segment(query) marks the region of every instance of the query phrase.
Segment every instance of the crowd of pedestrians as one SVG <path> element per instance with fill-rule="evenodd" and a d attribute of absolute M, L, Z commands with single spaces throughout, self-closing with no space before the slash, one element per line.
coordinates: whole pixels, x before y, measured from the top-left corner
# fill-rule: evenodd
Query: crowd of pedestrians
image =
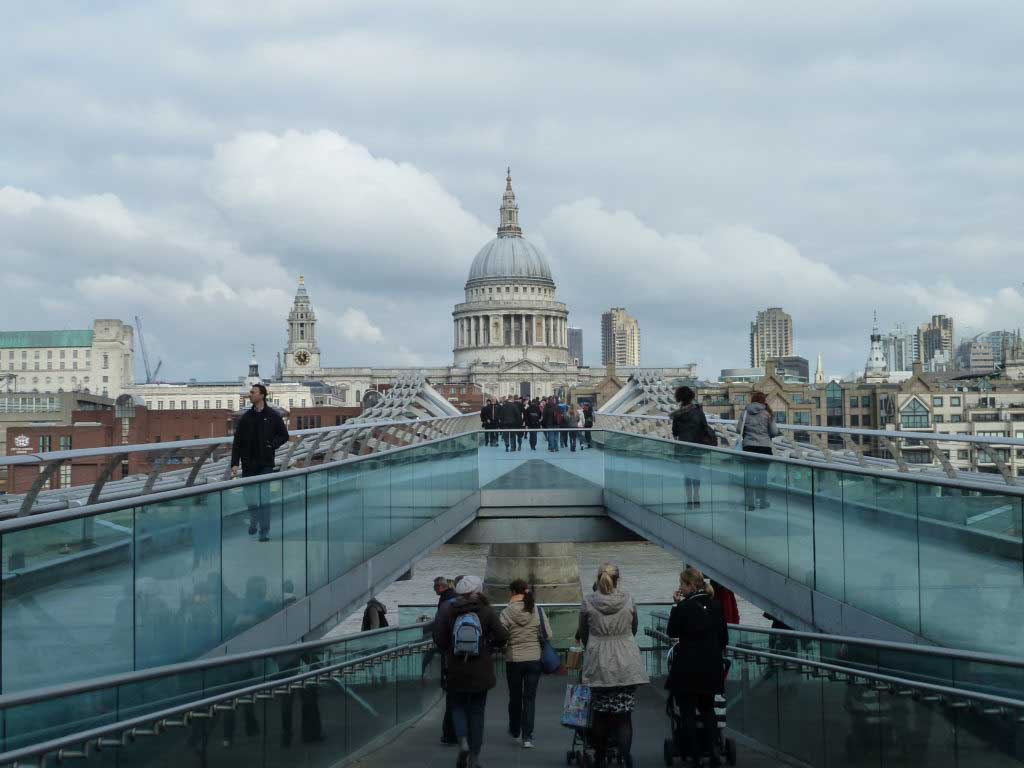
<path fill-rule="evenodd" d="M 500 441 L 504 446 L 506 452 L 521 451 L 526 441 L 531 450 L 537 450 L 538 434 L 543 432 L 549 452 L 557 452 L 564 447 L 575 453 L 578 444 L 581 450 L 592 447 L 591 429 L 594 425 L 594 414 L 592 406 L 588 401 L 579 405 L 565 403 L 554 395 L 541 398 L 516 397 L 509 395 L 502 399 L 487 399 L 480 413 L 481 425 L 485 432 L 484 445 L 497 447 Z"/>

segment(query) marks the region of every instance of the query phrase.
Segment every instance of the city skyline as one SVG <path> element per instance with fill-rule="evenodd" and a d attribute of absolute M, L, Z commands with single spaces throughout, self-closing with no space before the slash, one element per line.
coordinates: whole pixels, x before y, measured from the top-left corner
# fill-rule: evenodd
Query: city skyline
<path fill-rule="evenodd" d="M 11 43 L 3 52 L 10 87 L 0 134 L 8 151 L 0 161 L 0 258 L 7 286 L 1 327 L 8 329 L 85 328 L 93 318 L 144 316 L 148 343 L 166 378 L 217 378 L 244 368 L 253 342 L 268 372 L 283 341 L 294 281 L 301 273 L 317 285 L 321 348 L 354 365 L 428 365 L 451 356 L 448 313 L 472 253 L 494 230 L 493 178 L 511 163 L 525 201 L 522 217 L 549 258 L 573 326 L 584 328 L 584 360 L 599 360 L 599 314 L 609 306 L 627 305 L 643 325 L 645 366 L 697 363 L 707 372 L 743 364 L 748 320 L 759 307 L 784 306 L 799 327 L 795 352 L 844 374 L 863 368 L 873 307 L 888 328 L 898 316 L 911 328 L 942 312 L 975 334 L 1024 325 L 1024 296 L 1018 280 L 992 281 L 1019 263 L 1020 99 L 1007 97 L 1024 9 L 994 6 L 988 13 L 918 2 L 893 15 L 796 2 L 797 25 L 781 26 L 770 8 L 753 8 L 739 27 L 727 8 L 651 5 L 632 10 L 628 19 L 588 18 L 537 3 L 466 14 L 457 30 L 424 3 L 393 10 L 369 4 L 292 3 L 260 10 L 229 1 L 108 8 L 100 22 L 89 9 L 65 8 L 56 18 L 27 5 L 10 19 Z M 929 17 L 927 36 L 920 35 L 919 15 Z M 974 109 L 955 106 L 967 91 Z M 680 50 L 678 39 L 701 41 Z"/>

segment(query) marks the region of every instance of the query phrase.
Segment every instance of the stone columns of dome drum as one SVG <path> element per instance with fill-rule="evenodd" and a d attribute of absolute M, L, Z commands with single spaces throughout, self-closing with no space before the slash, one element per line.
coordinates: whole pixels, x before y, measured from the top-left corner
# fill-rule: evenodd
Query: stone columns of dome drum
<path fill-rule="evenodd" d="M 484 594 L 492 603 L 507 603 L 509 596 L 508 586 L 515 578 L 523 578 L 530 584 L 538 603 L 579 603 L 582 597 L 579 569 L 574 543 L 524 543 L 520 544 L 491 544 L 487 558 L 484 582 Z"/>

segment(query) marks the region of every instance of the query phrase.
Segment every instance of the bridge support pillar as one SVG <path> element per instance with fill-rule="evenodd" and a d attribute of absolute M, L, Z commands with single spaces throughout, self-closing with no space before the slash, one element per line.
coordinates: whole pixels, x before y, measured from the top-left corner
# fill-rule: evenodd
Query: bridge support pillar
<path fill-rule="evenodd" d="M 519 544 L 491 544 L 487 560 L 484 582 L 484 593 L 490 601 L 496 603 L 506 603 L 509 597 L 508 585 L 516 578 L 523 578 L 530 584 L 539 603 L 578 603 L 581 599 L 580 574 L 574 543 L 523 543 Z"/>

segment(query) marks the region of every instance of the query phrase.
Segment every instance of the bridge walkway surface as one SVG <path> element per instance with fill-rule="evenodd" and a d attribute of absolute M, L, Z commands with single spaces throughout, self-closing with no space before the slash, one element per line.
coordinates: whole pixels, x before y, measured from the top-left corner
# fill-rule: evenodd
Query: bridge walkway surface
<path fill-rule="evenodd" d="M 488 696 L 484 745 L 479 763 L 485 768 L 519 768 L 566 765 L 566 754 L 572 744 L 572 731 L 559 724 L 568 677 L 546 677 L 542 679 L 538 691 L 535 725 L 535 749 L 525 750 L 507 734 L 507 713 L 508 691 L 503 672 L 503 665 L 498 666 L 498 685 Z M 456 762 L 457 748 L 440 744 L 444 703 L 442 699 L 420 719 L 405 730 L 392 742 L 358 760 L 353 764 L 362 768 L 391 768 L 396 765 L 411 768 L 451 768 Z M 663 765 L 663 741 L 670 731 L 665 711 L 665 697 L 660 680 L 638 688 L 637 707 L 633 714 L 634 734 L 632 754 L 637 768 Z M 786 764 L 774 757 L 738 743 L 737 765 L 747 768 L 764 768 Z"/>

